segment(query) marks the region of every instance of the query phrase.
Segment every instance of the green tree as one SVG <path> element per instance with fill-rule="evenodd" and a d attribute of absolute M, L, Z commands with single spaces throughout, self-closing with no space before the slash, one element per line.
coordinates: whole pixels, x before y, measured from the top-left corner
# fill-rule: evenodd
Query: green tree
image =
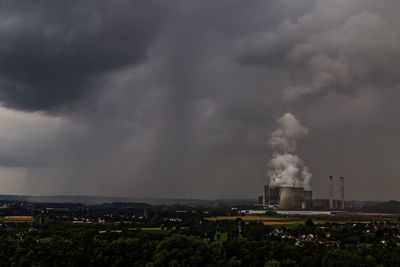
<path fill-rule="evenodd" d="M 346 250 L 336 249 L 334 250 L 328 251 L 324 257 L 323 262 L 323 266 L 326 267 L 338 267 L 336 266 L 345 267 L 352 267 L 365 266 L 365 265 L 362 258 L 358 255 Z"/>
<path fill-rule="evenodd" d="M 310 219 L 309 219 L 305 221 L 305 226 L 308 227 L 314 227 L 315 226 L 314 222 Z"/>
<path fill-rule="evenodd" d="M 150 267 L 166 266 L 177 267 L 191 266 L 195 267 L 208 266 L 219 266 L 224 264 L 225 256 L 221 246 L 216 243 L 210 243 L 198 238 L 181 235 L 173 235 L 162 240 L 157 247 L 152 260 L 148 265 Z"/>
<path fill-rule="evenodd" d="M 279 261 L 274 260 L 270 260 L 265 263 L 265 267 L 280 267 L 281 265 Z"/>

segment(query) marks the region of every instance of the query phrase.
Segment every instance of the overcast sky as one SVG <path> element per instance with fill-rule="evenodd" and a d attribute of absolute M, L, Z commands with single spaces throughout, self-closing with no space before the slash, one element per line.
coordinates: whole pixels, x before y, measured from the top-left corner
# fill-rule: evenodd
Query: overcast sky
<path fill-rule="evenodd" d="M 209 198 L 257 198 L 266 180 L 267 165 L 273 152 L 268 144 L 268 139 L 277 126 L 277 120 L 287 112 L 292 113 L 308 130 L 308 135 L 297 142 L 297 154 L 309 168 L 314 197 L 328 197 L 328 175 L 345 176 L 346 199 L 399 199 L 400 175 L 400 104 L 400 21 L 398 0 L 241 0 L 237 1 L 225 0 L 153 0 L 85 0 L 55 1 L 51 0 L 19 1 L 7 0 L 0 3 L 0 194 L 56 194 L 155 197 Z"/>

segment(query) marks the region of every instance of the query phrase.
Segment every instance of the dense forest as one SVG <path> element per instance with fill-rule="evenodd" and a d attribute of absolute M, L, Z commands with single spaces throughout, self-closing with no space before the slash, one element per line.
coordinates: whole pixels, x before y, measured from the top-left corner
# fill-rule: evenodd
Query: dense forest
<path fill-rule="evenodd" d="M 380 228 L 370 235 L 362 235 L 366 228 L 362 225 L 339 226 L 334 224 L 315 226 L 312 221 L 294 228 L 272 228 L 259 223 L 242 224 L 240 220 L 229 222 L 203 222 L 178 229 L 158 231 L 145 231 L 121 225 L 119 232 L 109 229 L 100 231 L 97 225 L 75 225 L 63 223 L 42 224 L 33 227 L 29 224 L 15 224 L 11 231 L 0 231 L 0 266 L 343 266 L 400 266 L 400 250 L 395 240 L 398 235 L 397 225 L 370 225 L 371 230 Z"/>

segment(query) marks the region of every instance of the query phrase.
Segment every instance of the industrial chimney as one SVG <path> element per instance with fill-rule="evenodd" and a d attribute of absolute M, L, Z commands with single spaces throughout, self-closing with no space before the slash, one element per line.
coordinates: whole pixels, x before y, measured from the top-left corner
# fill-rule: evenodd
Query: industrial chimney
<path fill-rule="evenodd" d="M 329 190 L 330 196 L 330 209 L 332 210 L 334 209 L 333 194 L 334 196 L 333 187 L 333 176 L 329 176 L 330 182 L 330 186 Z"/>
<path fill-rule="evenodd" d="M 340 177 L 340 193 L 341 203 L 341 207 L 344 211 L 345 208 L 344 195 L 344 177 Z"/>

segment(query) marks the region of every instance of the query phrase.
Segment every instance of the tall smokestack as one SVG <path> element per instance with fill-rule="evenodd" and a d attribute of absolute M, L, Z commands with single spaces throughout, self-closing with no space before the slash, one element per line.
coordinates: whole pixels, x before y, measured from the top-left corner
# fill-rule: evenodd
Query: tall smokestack
<path fill-rule="evenodd" d="M 340 193 L 341 203 L 341 207 L 344 211 L 345 206 L 344 203 L 345 205 L 344 198 L 344 177 L 340 177 Z"/>
<path fill-rule="evenodd" d="M 329 192 L 330 194 L 330 209 L 334 209 L 333 196 L 334 195 L 333 188 L 333 176 L 329 176 L 330 182 Z"/>

